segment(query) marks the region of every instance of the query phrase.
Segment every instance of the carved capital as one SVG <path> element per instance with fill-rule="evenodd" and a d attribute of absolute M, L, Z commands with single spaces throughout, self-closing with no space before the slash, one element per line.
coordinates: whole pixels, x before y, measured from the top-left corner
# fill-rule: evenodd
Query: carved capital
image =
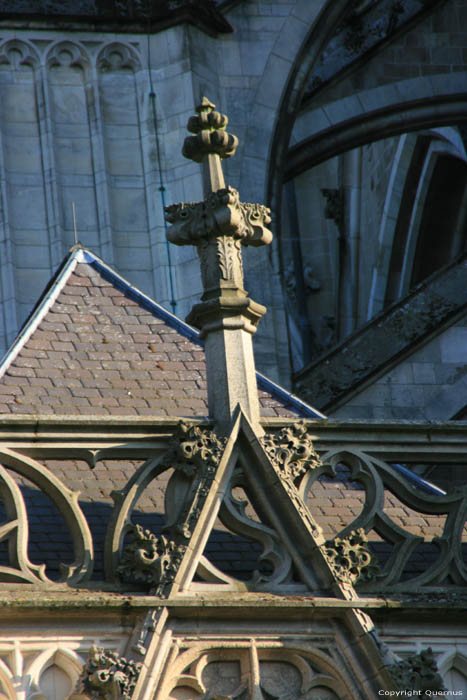
<path fill-rule="evenodd" d="M 199 162 L 203 161 L 204 157 L 211 154 L 217 155 L 221 158 L 227 158 L 234 155 L 239 141 L 236 136 L 229 134 L 225 131 L 228 121 L 227 116 L 215 111 L 215 106 L 204 96 L 200 105 L 196 107 L 197 115 L 190 117 L 187 126 L 188 130 L 195 135 L 186 138 L 183 146 L 182 153 L 186 158 Z"/>
<path fill-rule="evenodd" d="M 92 646 L 79 683 L 79 692 L 94 698 L 100 698 L 104 700 L 114 700 L 118 698 L 122 700 L 129 700 L 132 696 L 142 665 L 138 663 L 120 656 L 115 652 Z"/>
<path fill-rule="evenodd" d="M 420 691 L 424 694 L 436 691 L 444 691 L 445 689 L 442 677 L 438 672 L 436 660 L 430 647 L 417 654 L 414 654 L 393 665 L 386 667 L 400 690 L 411 691 Z"/>
<path fill-rule="evenodd" d="M 284 428 L 276 433 L 270 433 L 265 435 L 261 439 L 264 448 L 269 458 L 274 464 L 280 468 L 284 475 L 294 481 L 299 480 L 308 470 L 323 466 L 318 454 L 314 450 L 312 441 L 306 426 L 302 422 L 298 422 L 289 427 Z"/>
<path fill-rule="evenodd" d="M 204 240 L 211 237 L 228 236 L 240 240 L 243 245 L 251 245 L 256 246 L 268 244 L 272 241 L 272 232 L 266 227 L 271 221 L 269 209 L 263 205 L 240 202 L 238 191 L 231 187 L 225 187 L 209 194 L 203 202 L 195 203 L 177 203 L 166 207 L 166 220 L 173 225 L 167 230 L 167 239 L 171 242 L 178 245 L 198 245 Z"/>
<path fill-rule="evenodd" d="M 334 540 L 326 542 L 324 549 L 325 556 L 333 569 L 336 576 L 343 583 L 350 584 L 354 586 L 360 583 L 368 583 L 374 581 L 379 570 L 379 568 L 368 545 L 368 541 L 364 529 L 361 528 L 350 533 L 348 537 L 342 538 L 335 538 Z"/>

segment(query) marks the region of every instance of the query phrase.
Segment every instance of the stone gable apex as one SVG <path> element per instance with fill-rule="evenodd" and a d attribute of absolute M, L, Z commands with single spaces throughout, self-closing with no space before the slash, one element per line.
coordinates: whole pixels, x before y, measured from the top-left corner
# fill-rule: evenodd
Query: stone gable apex
<path fill-rule="evenodd" d="M 196 331 L 131 285 L 91 252 L 78 248 L 73 250 L 49 285 L 0 366 L 0 412 L 5 413 L 44 415 L 185 416 L 207 417 L 207 404 L 204 349 Z M 258 385 L 263 416 L 323 418 L 321 414 L 259 374 Z"/>

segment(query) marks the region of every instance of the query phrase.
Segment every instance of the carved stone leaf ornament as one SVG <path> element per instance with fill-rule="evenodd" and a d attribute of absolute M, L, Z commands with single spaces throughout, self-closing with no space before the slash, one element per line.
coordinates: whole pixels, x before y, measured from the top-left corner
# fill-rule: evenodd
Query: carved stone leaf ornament
<path fill-rule="evenodd" d="M 123 579 L 152 585 L 157 584 L 163 579 L 171 581 L 186 550 L 186 546 L 174 542 L 163 535 L 158 538 L 155 534 L 137 524 L 132 530 L 133 540 L 125 549 L 117 570 Z"/>
<path fill-rule="evenodd" d="M 240 202 L 239 193 L 235 188 L 228 186 L 211 193 L 201 202 L 179 203 L 168 205 L 165 209 L 167 222 L 172 224 L 167 233 L 167 239 L 174 244 L 181 245 L 190 244 L 198 246 L 203 239 L 221 236 L 229 236 L 241 240 L 242 245 L 250 245 L 257 246 L 270 243 L 272 239 L 272 233 L 267 227 L 271 220 L 269 208 L 264 205 Z"/>
<path fill-rule="evenodd" d="M 332 541 L 327 542 L 324 549 L 326 556 L 334 571 L 337 578 L 343 582 L 354 586 L 360 583 L 370 583 L 376 579 L 379 568 L 368 546 L 368 541 L 364 529 L 361 528 L 344 538 L 336 538 Z"/>
<path fill-rule="evenodd" d="M 393 665 L 388 667 L 389 672 L 394 680 L 398 688 L 402 691 L 418 691 L 428 696 L 433 694 L 437 691 L 445 691 L 443 680 L 438 671 L 436 660 L 431 647 L 412 655 Z"/>
<path fill-rule="evenodd" d="M 194 475 L 197 470 L 203 473 L 214 471 L 223 453 L 227 438 L 220 438 L 213 432 L 197 425 L 191 424 L 184 421 L 180 421 L 176 432 L 170 442 L 169 450 L 163 460 L 164 464 L 182 472 L 189 476 Z"/>
<path fill-rule="evenodd" d="M 115 652 L 93 646 L 89 654 L 79 685 L 79 692 L 88 694 L 93 698 L 98 698 L 104 700 L 130 700 L 143 664 L 120 656 Z"/>
<path fill-rule="evenodd" d="M 314 449 L 312 440 L 305 425 L 298 421 L 290 427 L 286 427 L 275 433 L 268 433 L 260 439 L 269 458 L 283 473 L 285 477 L 297 482 L 309 471 L 323 466 L 319 456 Z"/>

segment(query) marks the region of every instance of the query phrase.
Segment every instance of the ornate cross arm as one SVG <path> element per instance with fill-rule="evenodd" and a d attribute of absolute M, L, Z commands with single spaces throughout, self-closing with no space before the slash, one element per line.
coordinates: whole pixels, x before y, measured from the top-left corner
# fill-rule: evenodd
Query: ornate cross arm
<path fill-rule="evenodd" d="M 208 383 L 208 396 L 210 412 L 219 424 L 227 428 L 236 406 L 239 402 L 254 423 L 260 418 L 251 337 L 266 309 L 248 298 L 243 286 L 242 246 L 258 246 L 271 243 L 273 235 L 267 227 L 271 221 L 269 209 L 263 205 L 241 202 L 238 191 L 225 184 L 221 160 L 235 155 L 238 138 L 226 132 L 227 117 L 214 110 L 215 106 L 205 97 L 196 109 L 197 113 L 188 120 L 188 130 L 194 135 L 186 137 L 182 151 L 186 158 L 202 163 L 206 197 L 202 202 L 180 203 L 166 207 L 166 219 L 171 225 L 167 232 L 167 240 L 178 245 L 195 245 L 198 251 L 204 291 L 202 302 L 193 308 L 187 320 L 200 328 L 201 334 L 206 340 Z"/>
<path fill-rule="evenodd" d="M 204 201 L 197 203 L 180 203 L 166 206 L 166 220 L 172 224 L 167 233 L 168 241 L 178 245 L 199 245 L 202 240 L 218 236 L 230 236 L 241 241 L 242 245 L 249 245 L 258 246 L 271 243 L 273 236 L 267 226 L 271 221 L 269 209 L 263 205 L 257 204 L 240 202 L 238 191 L 230 186 L 215 191 L 208 195 Z"/>

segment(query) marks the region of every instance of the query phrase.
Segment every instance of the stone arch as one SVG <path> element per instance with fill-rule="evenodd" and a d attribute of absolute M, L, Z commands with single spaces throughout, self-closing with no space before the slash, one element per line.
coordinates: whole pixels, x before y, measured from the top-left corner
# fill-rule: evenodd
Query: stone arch
<path fill-rule="evenodd" d="M 437 128 L 467 121 L 467 105 L 466 74 L 462 72 L 447 76 L 439 75 L 401 81 L 359 92 L 319 107 L 310 104 L 310 111 L 300 113 L 294 135 L 300 139 L 289 149 L 284 174 L 284 181 L 291 180 L 302 173 L 347 151 L 384 138 L 398 137 L 411 132 Z M 361 318 L 366 314 L 367 319 L 383 307 L 386 295 L 386 282 L 391 256 L 394 229 L 398 214 L 396 190 L 404 174 L 405 164 L 402 159 L 400 173 L 393 173 L 393 192 L 386 197 L 384 217 L 380 231 L 379 249 L 371 262 L 374 266 L 368 281 L 368 301 L 359 311 Z M 282 185 L 279 178 L 275 178 L 274 186 L 278 191 Z M 401 144 L 401 158 L 409 155 L 408 150 L 405 154 Z M 411 143 L 405 137 L 406 147 Z M 276 232 L 280 234 L 279 227 L 276 223 Z M 377 271 L 376 266 L 385 268 Z"/>
<path fill-rule="evenodd" d="M 336 24 L 348 10 L 348 2 L 344 0 L 318 0 L 312 3 L 307 0 L 297 0 L 294 8 L 290 13 L 270 54 L 260 83 L 256 92 L 251 111 L 245 146 L 244 158 L 253 165 L 260 159 L 265 165 L 261 168 L 253 168 L 258 171 L 257 188 L 254 195 L 259 201 L 267 200 L 270 204 L 276 195 L 272 188 L 272 179 L 277 167 L 281 166 L 289 141 L 291 128 L 305 89 L 308 77 L 324 46 Z M 266 139 L 256 137 L 263 124 L 269 127 L 270 138 Z M 269 162 L 269 176 L 267 173 Z"/>
<path fill-rule="evenodd" d="M 32 700 L 47 700 L 48 695 L 44 694 L 43 682 L 45 673 L 53 669 L 57 669 L 58 674 L 68 681 L 68 692 L 71 693 L 76 685 L 84 666 L 84 661 L 77 653 L 70 649 L 61 646 L 57 646 L 46 649 L 37 656 L 29 668 L 30 684 L 30 693 L 28 697 Z"/>
<path fill-rule="evenodd" d="M 98 54 L 96 60 L 97 69 L 104 71 L 112 71 L 127 68 L 137 72 L 141 67 L 141 60 L 135 49 L 129 45 L 118 42 L 113 42 L 103 47 Z"/>
<path fill-rule="evenodd" d="M 58 66 L 61 67 L 79 67 L 83 69 L 89 69 L 90 65 L 90 57 L 84 46 L 80 42 L 67 40 L 59 40 L 50 47 L 46 55 L 46 64 L 49 68 Z"/>
<path fill-rule="evenodd" d="M 385 138 L 413 131 L 447 125 L 467 120 L 467 107 L 466 72 L 460 72 L 447 75 L 438 75 L 401 81 L 361 92 L 312 111 L 307 114 L 308 123 L 320 125 L 309 137 L 294 145 L 289 152 L 285 180 L 342 152 L 381 138 Z"/>
<path fill-rule="evenodd" d="M 467 658 L 462 654 L 456 651 L 443 659 L 439 665 L 439 671 L 448 687 L 447 690 L 467 690 Z M 463 682 L 464 688 L 459 687 L 459 681 Z"/>
<path fill-rule="evenodd" d="M 380 226 L 378 233 L 378 243 L 383 253 L 380 257 L 384 262 L 383 270 L 374 268 L 371 289 L 368 301 L 367 318 L 371 318 L 383 308 L 387 287 L 387 283 L 391 262 L 393 248 L 397 225 L 397 214 L 403 195 L 406 179 L 417 144 L 417 137 L 409 134 L 403 134 L 400 138 L 397 148 L 391 172 L 388 189 L 386 194 Z"/>
<path fill-rule="evenodd" d="M 40 62 L 38 53 L 33 45 L 28 41 L 15 39 L 11 39 L 4 42 L 0 45 L 0 64 L 12 64 L 12 53 L 17 53 L 21 56 L 18 61 L 18 65 L 27 65 L 35 68 Z"/>
<path fill-rule="evenodd" d="M 411 287 L 420 283 L 436 270 L 452 261 L 462 252 L 465 245 L 465 235 L 462 231 L 465 223 L 465 205 L 467 185 L 467 165 L 464 159 L 443 144 L 433 142 L 428 153 L 423 175 L 417 195 L 417 204 L 409 231 L 407 263 L 401 279 L 401 294 L 407 293 Z M 439 245 L 438 231 L 443 228 L 442 246 Z"/>
<path fill-rule="evenodd" d="M 372 284 L 368 302 L 367 319 L 371 318 L 385 306 L 396 301 L 407 293 L 412 285 L 412 275 L 417 252 L 420 246 L 419 234 L 427 202 L 427 194 L 432 182 L 433 173 L 440 160 L 448 158 L 451 163 L 462 161 L 466 162 L 464 145 L 457 139 L 453 129 L 442 128 L 428 131 L 421 134 L 401 134 L 393 164 L 377 239 L 380 250 L 379 259 L 384 263 L 378 269 L 374 268 Z M 414 178 L 419 184 L 414 198 L 412 192 Z M 440 265 L 447 264 L 450 260 L 440 260 Z M 451 259 L 458 253 L 454 251 Z"/>
<path fill-rule="evenodd" d="M 227 646 L 223 640 L 204 644 L 197 644 L 180 654 L 168 670 L 168 674 L 161 687 L 162 693 L 168 693 L 171 699 L 180 700 L 193 697 L 193 690 L 201 700 L 206 690 L 203 680 L 203 675 L 210 664 L 239 662 L 238 684 L 248 684 L 248 677 L 252 672 L 251 652 L 256 659 L 257 672 L 261 678 L 261 664 L 286 664 L 295 668 L 295 681 L 300 683 L 300 692 L 323 690 L 342 700 L 350 700 L 354 695 L 355 690 L 350 679 L 345 677 L 341 668 L 336 666 L 330 655 L 320 649 L 307 650 L 293 646 L 283 646 L 279 649 L 260 645 L 237 645 Z M 246 686 L 235 688 L 235 693 L 246 689 Z"/>

